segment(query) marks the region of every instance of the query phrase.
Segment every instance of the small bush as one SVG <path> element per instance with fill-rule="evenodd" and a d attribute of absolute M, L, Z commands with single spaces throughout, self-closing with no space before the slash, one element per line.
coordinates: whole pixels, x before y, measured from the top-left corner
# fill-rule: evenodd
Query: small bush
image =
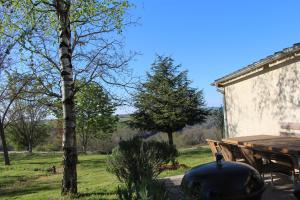
<path fill-rule="evenodd" d="M 130 186 L 126 185 L 124 186 L 118 187 L 117 191 L 117 195 L 119 200 L 167 200 L 169 199 L 164 185 L 154 180 L 152 181 L 145 181 L 140 185 L 136 188 L 135 189 L 132 185 Z"/>
<path fill-rule="evenodd" d="M 113 150 L 112 155 L 108 159 L 108 165 L 107 170 L 117 176 L 120 182 L 124 183 L 126 189 L 119 189 L 118 195 L 119 193 L 123 197 L 118 199 L 125 199 L 130 196 L 135 196 L 137 197 L 132 199 L 142 199 L 147 196 L 148 199 L 157 199 L 155 194 L 159 193 L 159 191 L 164 192 L 156 181 L 157 176 L 161 173 L 161 166 L 166 164 L 175 159 L 178 154 L 175 146 L 171 146 L 164 142 L 152 141 L 143 141 L 136 137 L 127 141 L 121 141 L 118 147 Z M 164 194 L 159 194 L 159 196 L 164 196 Z M 134 194 L 131 192 L 134 191 Z"/>

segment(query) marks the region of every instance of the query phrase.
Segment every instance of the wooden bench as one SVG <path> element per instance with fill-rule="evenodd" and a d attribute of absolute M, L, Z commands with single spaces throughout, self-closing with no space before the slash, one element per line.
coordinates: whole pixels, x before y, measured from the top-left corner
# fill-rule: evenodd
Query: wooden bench
<path fill-rule="evenodd" d="M 213 157 L 215 157 L 215 154 L 219 152 L 219 145 L 218 145 L 220 141 L 210 139 L 206 139 L 207 142 L 212 152 Z"/>
<path fill-rule="evenodd" d="M 224 160 L 229 161 L 245 162 L 245 159 L 242 152 L 241 151 L 240 147 L 238 145 L 228 144 L 223 142 L 219 142 L 219 147 L 220 151 L 222 154 L 224 158 Z"/>
<path fill-rule="evenodd" d="M 244 154 L 249 164 L 254 163 L 254 168 L 256 164 L 262 165 L 259 163 L 255 163 L 256 160 L 250 160 L 255 154 L 259 155 L 258 160 L 260 156 L 267 162 L 261 163 L 264 165 L 256 167 L 259 169 L 261 166 L 261 172 L 264 173 L 269 171 L 272 172 L 279 172 L 287 174 L 292 175 L 294 182 L 299 179 L 299 173 L 296 175 L 296 170 L 299 171 L 300 155 L 300 137 L 283 136 L 263 135 L 257 135 L 253 136 L 248 136 L 232 138 L 223 139 L 222 142 L 230 144 L 237 145 L 242 148 L 249 149 L 251 151 L 245 151 Z"/>

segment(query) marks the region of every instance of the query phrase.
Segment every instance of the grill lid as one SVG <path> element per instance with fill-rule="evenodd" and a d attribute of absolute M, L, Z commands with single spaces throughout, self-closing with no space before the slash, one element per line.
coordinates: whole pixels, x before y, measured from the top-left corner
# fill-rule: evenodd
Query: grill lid
<path fill-rule="evenodd" d="M 264 190 L 264 184 L 263 180 L 258 172 L 254 168 L 249 165 L 243 163 L 226 161 L 222 160 L 223 156 L 220 154 L 216 154 L 216 162 L 212 162 L 207 164 L 197 166 L 188 171 L 183 178 L 181 185 L 183 191 L 187 196 L 202 200 L 221 199 L 232 199 L 230 200 L 248 198 L 257 195 L 261 194 Z"/>

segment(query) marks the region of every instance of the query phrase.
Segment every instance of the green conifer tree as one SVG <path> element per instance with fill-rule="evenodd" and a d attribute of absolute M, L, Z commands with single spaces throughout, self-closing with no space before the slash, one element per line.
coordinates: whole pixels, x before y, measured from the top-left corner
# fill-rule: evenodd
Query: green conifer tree
<path fill-rule="evenodd" d="M 134 99 L 135 103 L 134 104 L 137 110 L 132 116 L 132 120 L 129 124 L 133 127 L 144 131 L 159 132 L 163 132 L 168 134 L 169 144 L 173 146 L 173 133 L 182 129 L 187 125 L 192 125 L 204 122 L 209 111 L 205 107 L 205 103 L 202 90 L 198 90 L 190 86 L 191 82 L 187 77 L 187 71 L 179 71 L 180 65 L 174 65 L 173 58 L 158 56 L 156 60 L 152 65 L 151 72 L 147 74 L 147 81 L 141 84 Z"/>

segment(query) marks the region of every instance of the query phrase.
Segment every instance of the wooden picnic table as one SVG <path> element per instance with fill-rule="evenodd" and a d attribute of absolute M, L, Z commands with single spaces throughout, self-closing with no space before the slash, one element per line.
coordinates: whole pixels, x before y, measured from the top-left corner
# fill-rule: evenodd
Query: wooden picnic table
<path fill-rule="evenodd" d="M 268 151 L 276 153 L 291 154 L 291 155 L 300 156 L 300 138 L 296 137 L 279 136 L 265 135 L 255 135 L 253 136 L 247 136 L 222 139 L 223 142 L 230 144 L 240 145 L 258 150 L 264 151 Z"/>

